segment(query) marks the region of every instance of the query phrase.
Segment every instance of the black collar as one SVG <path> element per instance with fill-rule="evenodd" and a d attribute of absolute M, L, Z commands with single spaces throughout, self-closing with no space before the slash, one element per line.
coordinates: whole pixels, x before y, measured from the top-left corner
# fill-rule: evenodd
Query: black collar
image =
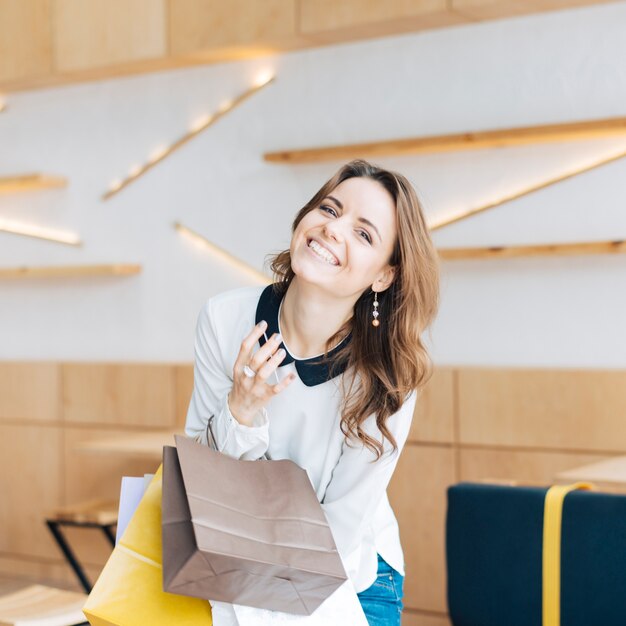
<path fill-rule="evenodd" d="M 298 360 L 291 355 L 282 341 L 280 347 L 286 350 L 286 354 L 279 367 L 294 362 L 297 371 L 300 378 L 305 385 L 311 387 L 330 380 L 330 364 L 322 361 L 319 357 L 312 357 L 308 359 Z M 276 293 L 271 283 L 263 291 L 260 296 L 256 311 L 256 324 L 265 319 L 268 325 L 265 332 L 268 338 L 279 331 L 278 316 L 280 304 L 284 296 Z M 351 332 L 340 344 L 329 351 L 328 356 L 330 360 L 345 344 L 351 340 Z M 337 364 L 334 369 L 335 377 L 344 372 L 346 368 L 346 359 Z M 265 336 L 258 339 L 261 347 L 265 342 Z"/>

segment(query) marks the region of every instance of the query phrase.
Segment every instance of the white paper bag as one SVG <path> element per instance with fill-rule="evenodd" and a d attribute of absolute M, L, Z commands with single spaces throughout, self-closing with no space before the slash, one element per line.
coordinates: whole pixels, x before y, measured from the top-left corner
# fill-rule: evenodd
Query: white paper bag
<path fill-rule="evenodd" d="M 286 624 L 297 626 L 369 626 L 353 585 L 352 580 L 348 579 L 309 616 L 304 616 L 228 603 L 210 601 L 214 626 L 278 626 Z"/>
<path fill-rule="evenodd" d="M 154 476 L 154 474 L 144 474 L 144 477 L 123 477 L 121 483 L 120 498 L 118 510 L 118 518 L 115 543 L 118 543 L 140 502 L 149 484 Z"/>
<path fill-rule="evenodd" d="M 145 482 L 143 477 L 123 477 L 121 483 L 120 498 L 118 512 L 118 519 L 116 533 L 116 544 L 118 543 L 144 494 L 145 488 Z"/>

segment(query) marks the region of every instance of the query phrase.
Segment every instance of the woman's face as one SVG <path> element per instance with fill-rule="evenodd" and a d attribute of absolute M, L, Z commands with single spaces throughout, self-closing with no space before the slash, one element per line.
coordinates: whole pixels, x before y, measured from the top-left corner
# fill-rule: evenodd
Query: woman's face
<path fill-rule="evenodd" d="M 382 291 L 388 287 L 393 277 L 393 269 L 388 265 L 397 237 L 397 227 L 396 212 L 393 198 L 380 183 L 366 177 L 353 177 L 342 182 L 301 220 L 293 235 L 290 248 L 292 269 L 299 280 L 316 284 L 325 288 L 340 297 L 352 297 L 356 300 L 365 289 L 373 286 L 375 291 Z"/>

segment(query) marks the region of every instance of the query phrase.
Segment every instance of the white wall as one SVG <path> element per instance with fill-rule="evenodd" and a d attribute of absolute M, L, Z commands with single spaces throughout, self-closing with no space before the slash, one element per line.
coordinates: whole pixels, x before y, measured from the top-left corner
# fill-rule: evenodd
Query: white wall
<path fill-rule="evenodd" d="M 252 282 L 192 246 L 171 227 L 179 219 L 260 269 L 265 255 L 288 245 L 290 219 L 341 163 L 288 166 L 265 164 L 260 155 L 268 150 L 609 117 L 626 115 L 626 2 L 336 46 L 253 60 L 12 95 L 7 113 L 0 114 L 0 175 L 36 171 L 68 176 L 68 189 L 0 197 L 0 215 L 80 232 L 85 244 L 77 248 L 0 233 L 0 266 L 141 262 L 143 274 L 122 278 L 0 281 L 0 360 L 192 361 L 195 319 L 205 299 L 216 292 Z M 443 265 L 442 306 L 429 343 L 436 364 L 598 367 L 626 367 L 626 255 L 450 262 Z M 626 159 L 433 233 L 438 246 L 463 246 L 587 241 L 626 238 Z M 409 176 L 423 197 L 429 218 L 450 214 L 625 147 L 625 138 L 619 140 L 376 160 Z M 247 88 L 260 68 L 275 68 L 277 80 L 108 202 L 99 200 L 112 179 L 124 175 L 134 162 L 143 162 L 154 146 L 177 138 L 194 119 Z"/>

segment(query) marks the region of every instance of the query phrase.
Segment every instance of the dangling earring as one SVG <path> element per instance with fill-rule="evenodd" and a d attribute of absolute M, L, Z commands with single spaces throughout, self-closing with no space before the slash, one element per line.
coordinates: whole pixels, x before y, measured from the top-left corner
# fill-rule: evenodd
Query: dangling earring
<path fill-rule="evenodd" d="M 378 308 L 379 304 L 377 298 L 377 292 L 375 292 L 375 298 L 373 303 L 373 307 L 374 307 L 372 315 L 373 315 L 372 324 L 374 327 L 378 327 L 380 323 L 378 319 L 379 315 Z"/>

